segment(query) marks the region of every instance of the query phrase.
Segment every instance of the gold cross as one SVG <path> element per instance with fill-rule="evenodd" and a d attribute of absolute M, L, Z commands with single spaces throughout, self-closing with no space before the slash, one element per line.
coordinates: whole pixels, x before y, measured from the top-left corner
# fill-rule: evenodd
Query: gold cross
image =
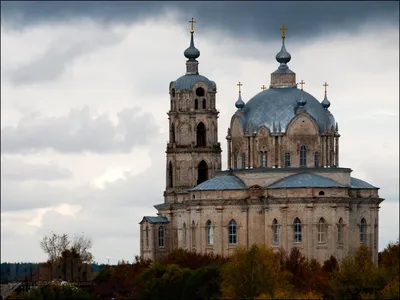
<path fill-rule="evenodd" d="M 191 28 L 190 32 L 193 33 L 194 31 L 194 23 L 196 23 L 196 22 L 192 16 L 191 22 L 190 20 L 189 23 L 191 23 Z"/>
<path fill-rule="evenodd" d="M 282 36 L 283 40 L 285 37 L 285 31 L 286 31 L 289 29 L 284 27 L 286 26 L 282 25 L 283 26 L 279 29 L 282 31 Z"/>
<path fill-rule="evenodd" d="M 303 90 L 303 86 L 305 83 L 302 79 L 301 82 L 297 83 L 301 85 L 301 90 Z"/>
<path fill-rule="evenodd" d="M 237 85 L 239 88 L 239 93 L 241 93 L 241 89 L 242 83 L 239 81 Z"/>
<path fill-rule="evenodd" d="M 266 89 L 265 85 L 262 85 L 261 88 L 262 90 L 266 90 Z"/>
<path fill-rule="evenodd" d="M 323 85 L 325 88 L 325 94 L 327 91 L 327 87 L 328 85 L 326 81 Z"/>

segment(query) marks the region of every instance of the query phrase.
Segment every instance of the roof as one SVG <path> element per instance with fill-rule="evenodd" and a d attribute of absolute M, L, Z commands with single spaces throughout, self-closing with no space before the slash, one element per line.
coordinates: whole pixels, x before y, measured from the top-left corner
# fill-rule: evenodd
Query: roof
<path fill-rule="evenodd" d="M 180 77 L 174 82 L 175 88 L 177 90 L 193 89 L 192 88 L 195 83 L 199 81 L 205 83 L 208 87 L 210 89 L 216 89 L 216 86 L 215 82 L 210 80 L 204 76 L 200 75 L 187 74 Z"/>
<path fill-rule="evenodd" d="M 296 174 L 284 178 L 266 187 L 270 189 L 279 188 L 293 188 L 316 187 L 347 187 L 330 179 L 316 174 L 310 173 L 305 172 L 305 173 Z"/>
<path fill-rule="evenodd" d="M 350 187 L 353 188 L 370 189 L 378 189 L 378 188 L 362 180 L 352 177 L 350 179 Z"/>
<path fill-rule="evenodd" d="M 226 175 L 228 176 L 219 176 L 208 180 L 193 188 L 189 189 L 189 191 L 210 190 L 238 190 L 247 189 L 247 187 L 241 179 L 235 176 L 231 175 Z"/>
<path fill-rule="evenodd" d="M 139 223 L 141 223 L 146 219 L 149 223 L 153 224 L 164 223 L 169 223 L 169 219 L 168 221 L 167 217 L 159 216 L 144 216 L 142 221 Z"/>
<path fill-rule="evenodd" d="M 286 132 L 288 126 L 291 120 L 295 117 L 298 106 L 298 100 L 302 91 L 296 87 L 289 87 L 287 88 L 270 88 L 257 94 L 247 102 L 242 110 L 243 112 L 244 118 L 240 120 L 245 131 L 248 127 L 249 132 L 254 132 L 263 126 L 267 127 L 273 133 L 274 122 L 276 127 L 280 123 L 282 133 Z M 328 111 L 324 109 L 320 102 L 315 97 L 304 91 L 303 97 L 306 102 L 303 110 L 312 117 L 318 125 L 321 134 L 325 129 L 335 125 L 333 116 L 329 116 Z"/>

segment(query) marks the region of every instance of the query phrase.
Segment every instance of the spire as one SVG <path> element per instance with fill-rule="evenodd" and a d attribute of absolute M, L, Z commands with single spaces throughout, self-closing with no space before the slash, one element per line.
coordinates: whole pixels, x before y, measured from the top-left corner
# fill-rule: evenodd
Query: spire
<path fill-rule="evenodd" d="M 188 22 L 191 23 L 191 27 L 190 31 L 191 35 L 190 46 L 184 52 L 184 56 L 189 59 L 186 61 L 187 70 L 186 74 L 198 74 L 198 62 L 196 59 L 200 56 L 200 52 L 194 45 L 194 28 L 193 26 L 196 22 L 193 17 L 192 20 Z"/>
<path fill-rule="evenodd" d="M 245 106 L 245 102 L 242 100 L 241 95 L 241 89 L 242 83 L 239 81 L 237 85 L 239 89 L 239 92 L 238 99 L 235 104 L 236 108 L 238 108 L 240 111 Z"/>
<path fill-rule="evenodd" d="M 339 130 L 338 129 L 338 124 L 336 121 L 335 127 L 335 131 L 337 134 Z"/>
<path fill-rule="evenodd" d="M 270 88 L 289 88 L 296 87 L 296 77 L 294 72 L 290 70 L 287 64 L 291 59 L 291 55 L 287 51 L 285 47 L 285 39 L 286 37 L 284 32 L 288 30 L 283 24 L 280 29 L 282 32 L 282 46 L 280 52 L 276 54 L 276 59 L 280 64 L 277 70 L 271 74 L 271 81 Z"/>
<path fill-rule="evenodd" d="M 330 103 L 328 99 L 327 98 L 327 88 L 328 84 L 325 82 L 323 86 L 325 87 L 325 95 L 323 101 L 321 103 L 323 107 L 323 108 L 327 110 L 330 106 Z"/>

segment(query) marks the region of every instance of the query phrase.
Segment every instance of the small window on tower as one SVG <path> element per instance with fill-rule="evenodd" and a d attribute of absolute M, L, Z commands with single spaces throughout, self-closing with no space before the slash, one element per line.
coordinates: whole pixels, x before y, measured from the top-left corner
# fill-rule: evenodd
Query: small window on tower
<path fill-rule="evenodd" d="M 198 109 L 198 99 L 195 99 L 195 109 Z"/>
<path fill-rule="evenodd" d="M 205 109 L 206 109 L 206 99 L 203 99 L 202 102 L 202 108 Z"/>
<path fill-rule="evenodd" d="M 175 89 L 172 89 L 171 92 L 172 97 L 175 97 Z"/>
<path fill-rule="evenodd" d="M 200 87 L 196 89 L 196 95 L 199 97 L 203 97 L 205 93 L 204 89 Z"/>

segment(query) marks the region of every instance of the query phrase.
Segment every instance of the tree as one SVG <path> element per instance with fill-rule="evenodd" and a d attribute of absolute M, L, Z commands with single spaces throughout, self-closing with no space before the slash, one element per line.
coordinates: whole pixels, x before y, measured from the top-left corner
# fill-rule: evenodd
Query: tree
<path fill-rule="evenodd" d="M 372 263 L 372 252 L 365 246 L 361 246 L 356 252 L 354 256 L 347 257 L 340 262 L 339 269 L 333 272 L 331 280 L 328 282 L 331 290 L 331 296 L 335 299 L 366 299 L 364 298 L 378 299 L 381 295 L 381 291 L 385 285 L 385 278 L 382 270 Z"/>
<path fill-rule="evenodd" d="M 280 264 L 276 263 L 277 257 L 269 247 L 253 245 L 249 250 L 239 248 L 226 264 L 223 265 L 221 272 L 222 281 L 221 286 L 222 298 L 227 299 L 253 299 L 263 294 L 268 295 L 273 295 L 276 289 L 280 286 L 284 286 L 286 281 L 284 273 L 282 272 Z"/>
<path fill-rule="evenodd" d="M 70 270 L 71 274 L 71 280 L 74 280 L 74 269 L 77 265 L 79 269 L 84 264 L 93 262 L 93 254 L 89 251 L 92 246 L 92 240 L 82 235 L 76 236 L 71 240 L 69 238 L 67 234 L 59 235 L 53 232 L 51 236 L 45 236 L 40 243 L 41 247 L 48 256 L 51 270 L 51 275 L 53 278 L 53 266 L 57 263 L 61 264 L 63 270 L 63 274 L 66 280 L 67 278 L 67 270 Z"/>

